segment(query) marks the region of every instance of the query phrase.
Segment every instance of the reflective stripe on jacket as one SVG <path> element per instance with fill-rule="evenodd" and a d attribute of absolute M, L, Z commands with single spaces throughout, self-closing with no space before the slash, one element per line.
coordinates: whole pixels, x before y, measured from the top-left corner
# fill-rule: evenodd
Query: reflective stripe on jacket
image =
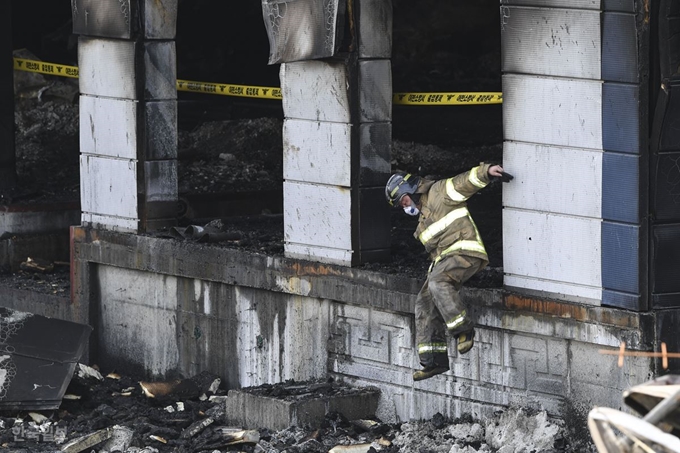
<path fill-rule="evenodd" d="M 467 208 L 466 201 L 478 191 L 486 186 L 490 181 L 488 174 L 488 170 L 491 165 L 482 163 L 469 171 L 450 178 L 434 182 L 428 181 L 422 184 L 423 191 L 421 197 L 421 213 L 418 226 L 414 235 L 424 246 L 435 264 L 444 257 L 453 253 L 476 257 L 488 260 L 487 254 L 477 228 Z"/>

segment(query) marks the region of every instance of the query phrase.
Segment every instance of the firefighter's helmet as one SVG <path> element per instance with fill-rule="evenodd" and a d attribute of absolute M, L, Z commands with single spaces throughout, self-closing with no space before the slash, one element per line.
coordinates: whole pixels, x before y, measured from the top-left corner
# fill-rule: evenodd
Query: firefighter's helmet
<path fill-rule="evenodd" d="M 386 199 L 390 205 L 394 207 L 399 206 L 400 202 L 404 195 L 408 194 L 411 195 L 415 193 L 421 178 L 404 172 L 397 172 L 390 177 L 386 185 L 385 190 Z"/>

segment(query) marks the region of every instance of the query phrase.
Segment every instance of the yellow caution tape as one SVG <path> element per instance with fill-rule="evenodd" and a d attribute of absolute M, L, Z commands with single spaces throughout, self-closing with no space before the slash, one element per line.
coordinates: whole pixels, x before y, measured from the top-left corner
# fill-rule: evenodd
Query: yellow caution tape
<path fill-rule="evenodd" d="M 17 70 L 38 73 L 65 77 L 78 78 L 78 74 L 79 72 L 77 67 L 56 64 L 39 61 L 28 60 L 26 59 L 14 58 L 14 69 Z"/>
<path fill-rule="evenodd" d="M 502 92 L 442 92 L 440 93 L 394 93 L 393 98 L 393 104 L 402 105 L 474 105 L 501 104 L 503 100 Z M 281 89 L 277 87 L 270 87 L 239 85 L 190 81 L 177 79 L 177 91 L 242 97 L 281 100 L 282 96 Z M 79 72 L 77 67 L 24 59 L 14 58 L 14 70 L 39 73 L 56 76 L 78 78 Z"/>
<path fill-rule="evenodd" d="M 182 80 L 177 80 L 177 91 L 193 92 L 220 95 L 281 100 L 282 96 L 280 88 L 255 86 L 236 85 L 216 83 L 198 82 Z"/>
<path fill-rule="evenodd" d="M 408 105 L 472 105 L 501 104 L 503 100 L 502 93 L 498 92 L 443 92 L 439 93 L 395 93 L 393 99 L 393 104 Z"/>

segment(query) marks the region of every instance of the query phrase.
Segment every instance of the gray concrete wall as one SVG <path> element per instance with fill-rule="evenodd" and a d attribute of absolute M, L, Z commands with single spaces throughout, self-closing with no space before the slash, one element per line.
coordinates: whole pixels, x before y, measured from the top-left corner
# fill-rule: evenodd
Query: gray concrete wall
<path fill-rule="evenodd" d="M 622 369 L 617 367 L 616 357 L 599 355 L 599 348 L 617 348 L 622 340 L 632 349 L 651 350 L 656 345 L 657 316 L 612 309 L 526 298 L 494 290 L 469 289 L 464 292 L 479 321 L 479 341 L 468 356 L 451 356 L 452 372 L 414 385 L 410 375 L 418 360 L 413 347 L 413 306 L 420 284 L 418 280 L 357 269 L 261 255 L 233 249 L 75 227 L 73 231 L 74 306 L 90 310 L 80 318 L 89 318 L 94 328 L 92 356 L 102 368 L 135 369 L 157 377 L 188 376 L 207 370 L 221 374 L 229 388 L 334 375 L 359 385 L 371 384 L 383 389 L 378 416 L 391 421 L 427 418 L 438 412 L 455 418 L 467 412 L 483 417 L 500 408 L 516 404 L 546 409 L 553 415 L 565 416 L 575 410 L 585 416 L 593 405 L 622 408 L 621 391 L 653 377 L 656 364 L 648 358 L 627 358 Z"/>

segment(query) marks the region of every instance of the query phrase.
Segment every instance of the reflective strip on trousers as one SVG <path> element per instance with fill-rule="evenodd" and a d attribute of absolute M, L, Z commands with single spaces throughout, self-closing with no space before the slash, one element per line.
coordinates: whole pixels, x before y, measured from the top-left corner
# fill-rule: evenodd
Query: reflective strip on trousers
<path fill-rule="evenodd" d="M 447 347 L 446 343 L 424 343 L 418 345 L 418 354 L 435 353 L 447 353 Z"/>
<path fill-rule="evenodd" d="M 460 314 L 449 321 L 447 323 L 447 327 L 450 331 L 454 329 L 460 325 L 465 322 L 466 314 L 466 310 L 460 313 Z"/>

